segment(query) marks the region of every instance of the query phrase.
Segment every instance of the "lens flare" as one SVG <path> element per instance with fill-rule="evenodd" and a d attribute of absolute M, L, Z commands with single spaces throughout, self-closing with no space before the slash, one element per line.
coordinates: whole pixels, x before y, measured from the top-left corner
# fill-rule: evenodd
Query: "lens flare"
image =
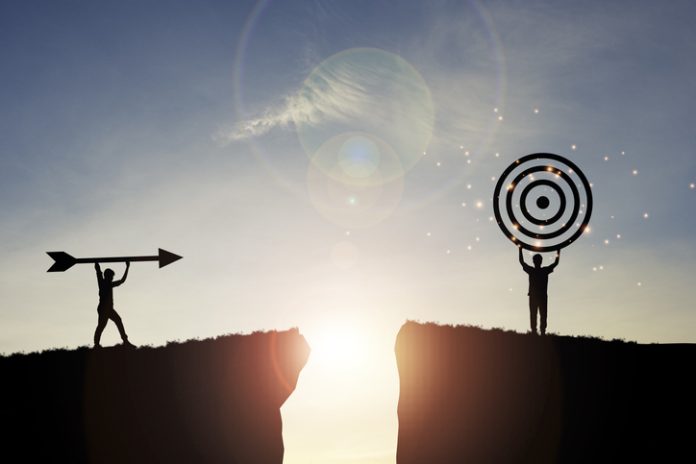
<path fill-rule="evenodd" d="M 296 111 L 294 122 L 302 147 L 314 162 L 319 148 L 330 140 L 342 134 L 359 132 L 377 137 L 390 146 L 398 156 L 400 169 L 392 170 L 390 166 L 382 167 L 381 176 L 386 181 L 390 181 L 415 165 L 427 148 L 432 134 L 434 119 L 433 104 L 429 88 L 417 70 L 399 55 L 373 48 L 357 48 L 343 51 L 328 58 L 318 65 L 306 79 L 300 92 L 305 102 L 311 102 L 312 112 Z M 369 166 L 374 166 L 376 160 L 371 155 L 373 148 L 368 140 L 353 140 L 345 148 L 347 159 L 366 158 L 359 160 L 360 166 L 357 171 L 367 168 L 364 175 L 369 175 Z"/>
<path fill-rule="evenodd" d="M 316 210 L 331 222 L 344 228 L 353 229 L 367 227 L 377 224 L 389 216 L 399 204 L 403 190 L 403 178 L 398 156 L 387 144 L 375 137 L 362 133 L 346 133 L 333 138 L 320 147 L 309 166 L 307 179 L 310 198 Z M 396 175 L 391 179 L 387 179 L 383 172 Z"/>

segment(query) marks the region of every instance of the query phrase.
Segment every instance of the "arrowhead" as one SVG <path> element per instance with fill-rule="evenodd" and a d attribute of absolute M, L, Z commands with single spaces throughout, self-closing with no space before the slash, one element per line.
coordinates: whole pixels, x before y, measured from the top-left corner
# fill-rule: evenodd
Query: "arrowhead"
<path fill-rule="evenodd" d="M 162 249 L 159 249 L 159 269 L 166 266 L 182 258 L 181 256 L 172 253 Z"/>
<path fill-rule="evenodd" d="M 55 261 L 53 265 L 49 268 L 47 272 L 63 272 L 72 267 L 76 263 L 76 259 L 70 255 L 66 253 L 61 251 L 62 252 L 47 252 L 48 255 Z"/>

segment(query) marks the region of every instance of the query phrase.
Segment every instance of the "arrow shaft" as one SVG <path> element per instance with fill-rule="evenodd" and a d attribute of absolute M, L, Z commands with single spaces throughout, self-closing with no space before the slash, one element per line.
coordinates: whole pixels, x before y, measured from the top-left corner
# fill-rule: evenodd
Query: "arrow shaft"
<path fill-rule="evenodd" d="M 76 258 L 62 251 L 58 251 L 46 252 L 54 260 L 54 264 L 48 269 L 48 272 L 63 272 L 69 269 L 76 264 L 81 263 L 110 263 L 131 262 L 158 261 L 160 269 L 182 258 L 181 256 L 175 254 L 159 248 L 159 255 L 148 256 L 112 257 L 86 258 Z"/>
<path fill-rule="evenodd" d="M 117 263 L 129 261 L 132 262 L 155 261 L 159 261 L 159 256 L 137 256 L 133 257 L 117 257 L 95 258 L 81 258 L 75 259 L 75 263 Z"/>

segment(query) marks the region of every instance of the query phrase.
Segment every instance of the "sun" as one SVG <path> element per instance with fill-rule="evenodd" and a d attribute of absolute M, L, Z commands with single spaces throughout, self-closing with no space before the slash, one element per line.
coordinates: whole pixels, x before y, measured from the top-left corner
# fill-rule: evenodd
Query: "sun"
<path fill-rule="evenodd" d="M 369 348 L 370 342 L 366 331 L 353 321 L 326 321 L 316 326 L 315 330 L 306 335 L 311 348 L 311 361 L 324 370 L 339 371 L 352 370 L 364 364 L 368 359 Z"/>

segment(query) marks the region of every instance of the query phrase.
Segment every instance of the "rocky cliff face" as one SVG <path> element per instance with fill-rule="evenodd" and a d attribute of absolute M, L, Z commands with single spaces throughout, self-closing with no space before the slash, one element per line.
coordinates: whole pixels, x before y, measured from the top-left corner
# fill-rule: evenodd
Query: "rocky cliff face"
<path fill-rule="evenodd" d="M 399 464 L 421 463 L 506 462 L 696 462 L 696 449 L 693 445 L 696 415 L 696 377 L 692 374 L 696 361 L 696 345 L 649 345 L 555 336 L 541 337 L 466 327 L 441 326 L 408 322 L 402 328 L 396 341 L 396 354 L 400 378 L 399 425 L 397 460 Z"/>
<path fill-rule="evenodd" d="M 17 462 L 170 463 L 218 462 L 235 463 L 281 463 L 283 459 L 282 425 L 280 407 L 294 390 L 300 372 L 309 356 L 309 346 L 297 330 L 225 336 L 215 339 L 174 344 L 159 348 L 140 348 L 132 350 L 117 347 L 97 350 L 56 351 L 0 358 L 0 400 L 3 424 L 0 439 L 3 456 L 16 456 Z"/>

